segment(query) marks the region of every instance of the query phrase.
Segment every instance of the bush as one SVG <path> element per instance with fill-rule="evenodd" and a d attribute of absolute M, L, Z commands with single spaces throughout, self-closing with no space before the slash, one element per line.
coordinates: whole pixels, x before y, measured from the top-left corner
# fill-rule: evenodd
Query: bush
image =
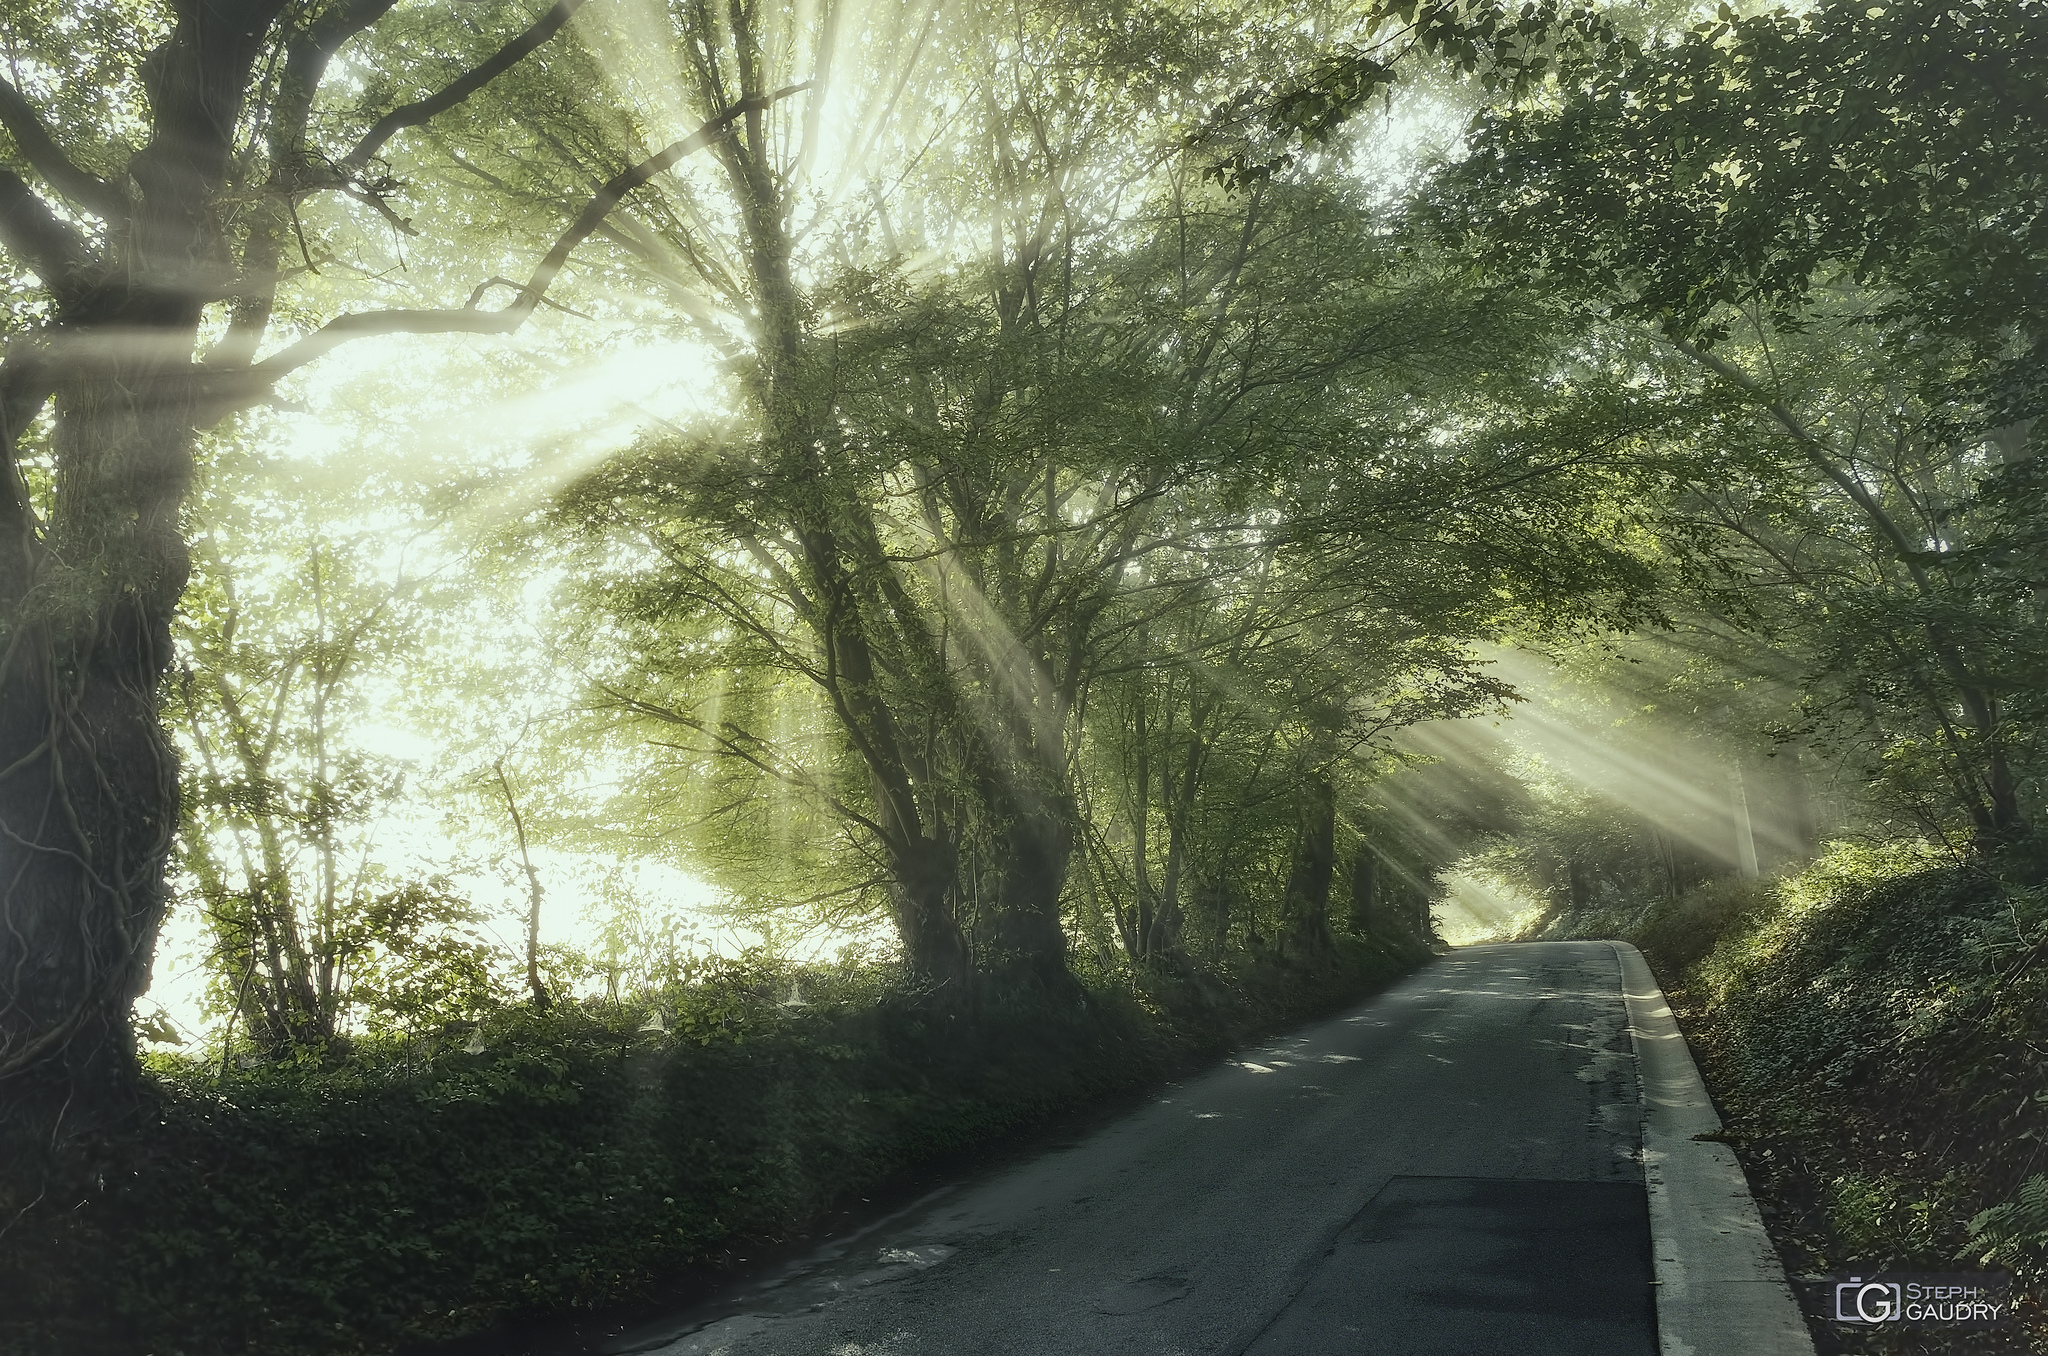
<path fill-rule="evenodd" d="M 1659 972 L 1675 974 L 1703 958 L 1732 927 L 1775 910 L 1779 899 L 1779 882 L 1728 877 L 1707 882 L 1673 899 L 1658 896 L 1647 905 L 1613 896 L 1580 908 L 1553 906 L 1518 919 L 1512 934 L 1515 940 L 1546 940 L 1609 938 L 1629 940 L 1640 948 Z"/>
<path fill-rule="evenodd" d="M 1534 919 L 1524 935 L 1554 937 L 1616 936 L 1639 945 L 1665 983 L 1717 1095 L 1753 1184 L 1784 1207 L 1775 1231 L 1795 1268 L 1817 1273 L 1858 1265 L 1944 1270 L 1983 1264 L 2008 1267 L 2025 1287 L 2048 1279 L 2048 1095 L 2039 1052 L 2048 1041 L 2048 889 L 2035 884 L 2038 864 L 2018 857 L 1956 861 L 1923 842 L 1878 846 L 1839 844 L 1802 872 L 1777 881 L 1720 881 L 1633 912 L 1610 906 Z M 2036 1303 L 2013 1335 L 1974 1334 L 1971 1352 L 2048 1346 L 2048 1324 Z"/>
<path fill-rule="evenodd" d="M 2048 1257 L 2048 1174 L 2037 1174 L 2028 1178 L 2008 1201 L 1984 1211 L 1971 1219 L 1968 1230 L 1973 1249 L 1981 1250 L 1980 1261 L 1992 1264 L 2007 1264 L 2039 1270 L 2039 1258 Z M 2035 1101 L 2042 1101 L 2042 1094 L 2035 1094 Z"/>
<path fill-rule="evenodd" d="M 802 969 L 754 958 L 630 1004 L 505 1009 L 426 1039 L 367 1039 L 335 1065 L 272 1064 L 246 1069 L 160 1063 L 151 1122 L 106 1151 L 102 1187 L 79 1209 L 40 1209 L 0 1237 L 0 1348 L 25 1352 L 290 1353 L 360 1353 L 474 1332 L 507 1319 L 598 1305 L 642 1292 L 656 1279 L 815 1218 L 835 1199 L 1041 1120 L 1050 1112 L 1162 1078 L 1188 1060 L 1357 994 L 1401 969 L 1381 953 L 1353 948 L 1314 972 L 1260 962 L 1212 979 L 1204 1000 L 1189 1007 L 1176 982 L 1089 986 L 1081 1004 L 1018 997 L 957 1021 L 934 1016 L 884 968 L 851 965 Z"/>

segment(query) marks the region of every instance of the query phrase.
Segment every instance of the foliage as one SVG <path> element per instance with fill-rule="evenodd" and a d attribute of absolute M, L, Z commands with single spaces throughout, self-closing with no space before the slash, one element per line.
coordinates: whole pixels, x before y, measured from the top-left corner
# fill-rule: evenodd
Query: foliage
<path fill-rule="evenodd" d="M 1881 5 L 1839 3 L 1742 15 L 1725 6 L 1672 41 L 1583 65 L 1554 102 L 1486 112 L 1474 126 L 1472 155 L 1455 173 L 1460 195 L 1502 194 L 1485 231 L 1534 261 L 1549 285 L 1703 341 L 1727 337 L 1726 308 L 1759 305 L 1777 328 L 1794 329 L 1819 292 L 1842 278 L 1890 294 L 1875 319 L 1892 333 L 1906 360 L 1926 363 L 1926 345 L 1955 344 L 1992 368 L 1975 389 L 2007 393 L 1987 417 L 1992 427 L 2030 417 L 2043 312 L 2039 262 L 2048 243 L 2039 190 L 2047 166 L 2037 139 L 2010 134 L 2043 118 L 2048 94 L 2037 59 L 2048 15 L 2023 0 L 1911 0 Z M 1452 220 L 1471 220 L 1447 197 L 1441 200 Z"/>
<path fill-rule="evenodd" d="M 2048 1174 L 2035 1174 L 2027 1179 L 2010 1199 L 1981 1212 L 1970 1220 L 1968 1230 L 1973 1250 L 1981 1250 L 1980 1262 L 2010 1265 L 2048 1255 Z"/>
<path fill-rule="evenodd" d="M 349 997 L 371 1035 L 419 1031 L 458 1022 L 475 1022 L 499 1010 L 509 998 L 506 976 L 511 965 L 503 947 L 480 930 L 487 916 L 442 878 L 390 887 L 360 902 L 358 916 L 345 925 L 338 946 L 355 964 Z"/>
<path fill-rule="evenodd" d="M 504 1008 L 429 1035 L 361 1039 L 339 1064 L 264 1064 L 227 1071 L 160 1058 L 151 1120 L 105 1159 L 105 1186 L 72 1211 L 37 1215 L 0 1236 L 0 1280 L 11 1300 L 0 1320 L 0 1347 L 11 1351 L 353 1353 L 475 1332 L 500 1323 L 629 1297 L 685 1267 L 711 1268 L 813 1221 L 827 1205 L 1038 1122 L 1053 1111 L 1133 1091 L 1276 1022 L 1298 1020 L 1399 972 L 1387 955 L 1352 947 L 1321 973 L 1251 963 L 1200 991 L 1094 986 L 1085 1010 L 1017 1000 L 957 1027 L 934 1021 L 893 965 L 796 966 L 755 954 L 629 1003 Z"/>
<path fill-rule="evenodd" d="M 329 196 L 366 206 L 399 233 L 412 229 L 387 203 L 395 185 L 380 152 L 397 136 L 457 104 L 554 37 L 579 6 L 565 0 L 510 37 L 498 30 L 511 7 L 489 6 L 484 24 L 441 23 L 434 54 L 460 74 L 434 71 L 431 96 L 391 108 L 387 84 L 361 104 L 337 57 L 392 12 L 382 0 L 303 6 L 276 0 L 225 0 L 202 7 L 12 5 L 4 17 L 10 81 L 0 81 L 0 239 L 20 294 L 10 297 L 0 381 L 0 873 L 0 962 L 11 978 L 0 1000 L 0 1076 L 12 1083 L 0 1117 L 89 1134 L 137 1092 L 130 1009 L 147 984 L 152 949 L 169 903 L 166 869 L 179 823 L 177 758 L 157 707 L 174 652 L 168 635 L 191 568 L 183 511 L 194 476 L 196 433 L 273 396 L 278 382 L 341 343 L 373 332 L 511 333 L 538 304 L 541 287 L 516 293 L 510 308 L 487 318 L 477 307 L 387 310 L 322 327 L 294 307 L 288 279 L 321 273 L 300 207 Z M 258 359 L 273 330 L 321 332 Z M 322 241 L 321 257 L 354 266 L 357 250 Z"/>
<path fill-rule="evenodd" d="M 1590 907 L 1560 907 L 1538 913 L 1516 932 L 1517 939 L 1532 941 L 1604 936 L 1624 937 L 1640 947 L 1660 970 L 1675 974 L 1698 962 L 1728 933 L 1772 912 L 1776 906 L 1775 882 L 1728 875 L 1693 887 L 1676 896 L 1655 896 L 1645 905 L 1610 894 Z"/>
<path fill-rule="evenodd" d="M 1524 0 L 1517 7 L 1471 0 L 1377 0 L 1363 7 L 1356 38 L 1325 51 L 1280 82 L 1247 87 L 1215 112 L 1200 132 L 1198 144 L 1223 150 L 1207 175 L 1235 191 L 1266 182 L 1298 163 L 1289 143 L 1317 146 L 1331 141 L 1343 127 L 1381 98 L 1391 104 L 1395 88 L 1411 81 L 1414 68 L 1436 66 L 1477 81 L 1487 95 L 1513 102 L 1562 80 L 1568 83 L 1636 51 L 1627 17 L 1600 5 L 1552 0 Z"/>
<path fill-rule="evenodd" d="M 1470 155 L 1438 173 L 1413 219 L 1427 237 L 1457 243 L 1487 276 L 1536 289 L 1564 312 L 1598 317 L 1622 345 L 1612 359 L 1656 402 L 1688 409 L 1655 456 L 1672 477 L 1671 526 L 1720 557 L 1721 588 L 1695 599 L 1721 622 L 1788 646 L 1810 696 L 1803 735 L 1841 748 L 1931 832 L 2003 841 L 2027 834 L 2039 787 L 2038 553 L 2023 502 L 2039 491 L 2029 438 L 2038 398 L 2039 148 L 2002 131 L 2040 116 L 2038 5 L 1925 3 L 1718 16 L 1665 43 L 1621 44 L 1579 68 L 1547 99 L 1482 114 L 1471 130 Z"/>
<path fill-rule="evenodd" d="M 2048 1271 L 2038 1215 L 2048 1104 L 2038 1091 L 2048 893 L 2024 883 L 2032 867 L 2012 860 L 1957 864 L 1931 843 L 1901 842 L 1887 845 L 1838 843 L 1808 869 L 1772 882 L 1716 885 L 1613 930 L 1592 920 L 1564 935 L 1620 935 L 1641 945 L 1662 976 L 1714 1087 L 1733 1141 L 1753 1180 L 1782 1210 L 1776 1233 L 1795 1271 L 1818 1273 L 1856 1265 L 1939 1270 L 1992 1263 L 2014 1270 L 2022 1293 Z M 2022 1350 L 2039 1340 L 2040 1310 L 2033 1309 L 2005 1347 L 1973 1346 L 1969 1350 Z"/>
<path fill-rule="evenodd" d="M 1534 935 L 1623 932 L 1687 981 L 1744 1111 L 1821 1167 L 1814 1198 L 1843 1247 L 2040 1262 L 2045 1172 L 1975 1162 L 1990 1126 L 2031 1137 L 2043 867 L 2032 837 L 2048 778 L 2048 474 L 2042 468 L 2044 8 L 2033 0 L 1908 0 L 1686 17 L 1557 1 L 1393 0 L 1310 16 L 1274 3 L 868 7 L 821 4 L 392 6 L 384 0 L 234 0 L 170 10 L 23 0 L 4 16 L 0 537 L 0 1118 L 71 1127 L 66 1174 L 25 1153 L 0 1180 L 0 1243 L 50 1322 L 166 1350 L 364 1350 L 612 1296 L 808 1217 L 841 1192 L 1112 1087 L 1420 956 L 1439 873 L 1461 859 L 1537 901 Z M 540 945 L 548 850 L 694 873 L 766 947 L 707 961 L 688 921 L 621 907 L 592 951 Z M 205 919 L 220 1047 L 136 1082 L 131 1008 L 173 893 Z M 1447 733 L 1536 703 L 1488 650 L 1549 653 L 1617 695 L 1615 709 L 1550 715 L 1563 744 L 1635 740 L 1638 764 L 1694 765 L 1631 782 Z M 1467 136 L 1400 212 L 1343 164 L 1432 79 L 1466 79 Z M 282 452 L 302 370 L 358 339 L 366 378 L 347 452 Z M 515 961 L 454 877 L 516 844 L 528 926 Z M 397 712 L 440 722 L 434 767 L 377 752 L 377 724 Z M 440 815 L 451 841 L 402 862 L 381 836 L 396 813 Z M 1808 856 L 1826 820 L 1877 838 L 1775 882 L 1740 879 Z M 875 963 L 800 967 L 782 957 L 794 937 L 856 939 Z M 395 335 L 510 337 L 437 365 Z M 147 1136 L 114 1134 L 137 1096 L 158 1115 Z M 431 572 L 397 545 L 429 514 Z"/>
<path fill-rule="evenodd" d="M 1122 166 L 1081 92 L 1042 86 L 1041 66 L 1078 63 L 1113 108 L 1162 79 L 1151 62 L 1102 84 L 1129 56 L 1114 25 L 1049 15 L 973 114 L 996 159 L 960 143 L 940 176 L 907 173 L 894 203 L 807 227 L 842 232 L 839 259 L 811 261 L 812 283 L 790 281 L 804 233 L 733 225 L 780 213 L 740 162 L 792 153 L 787 142 L 751 142 L 717 173 L 664 184 L 650 233 L 691 266 L 704 293 L 764 316 L 748 335 L 681 302 L 674 317 L 720 353 L 741 400 L 727 418 L 656 433 L 565 486 L 541 531 L 575 543 L 582 590 L 573 648 L 595 653 L 595 700 L 651 772 L 605 813 L 669 844 L 761 913 L 777 905 L 841 926 L 885 918 L 938 991 L 962 995 L 976 982 L 1060 985 L 1070 928 L 1138 963 L 1175 965 L 1191 922 L 1211 950 L 1279 933 L 1299 844 L 1321 837 L 1306 785 L 1368 783 L 1391 730 L 1496 704 L 1510 694 L 1472 662 L 1468 643 L 1515 629 L 1590 628 L 1642 619 L 1654 572 L 1651 535 L 1631 513 L 1626 474 L 1478 430 L 1508 408 L 1534 421 L 1571 419 L 1567 396 L 1532 392 L 1519 341 L 1542 319 L 1437 285 L 1441 274 L 1394 255 L 1358 195 L 1304 178 L 1236 200 L 1202 185 L 1184 160 Z M 993 240 L 939 278 L 907 261 L 963 229 L 986 193 L 1005 205 Z M 751 51 L 738 17 L 696 35 L 705 51 Z M 659 265 L 642 246 L 617 261 L 652 282 Z M 1322 885 L 1302 896 L 1310 916 L 1328 909 Z M 864 59 L 899 59 L 883 37 Z"/>

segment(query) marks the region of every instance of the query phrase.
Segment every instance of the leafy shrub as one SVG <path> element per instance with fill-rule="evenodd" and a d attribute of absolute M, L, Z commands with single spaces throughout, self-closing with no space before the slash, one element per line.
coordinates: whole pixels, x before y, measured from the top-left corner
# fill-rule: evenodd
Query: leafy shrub
<path fill-rule="evenodd" d="M 182 1355 L 371 1352 L 473 1332 L 512 1318 L 598 1305 L 640 1292 L 661 1275 L 716 1261 L 741 1242 L 776 1235 L 913 1164 L 972 1149 L 1066 1107 L 1160 1078 L 1187 1060 L 1350 997 L 1402 968 L 1378 953 L 1354 948 L 1317 972 L 1261 963 L 1216 976 L 1193 1017 L 1175 1015 L 1186 995 L 1096 982 L 1079 1005 L 1023 996 L 984 1004 L 969 1021 L 937 1018 L 887 968 L 855 964 L 800 968 L 758 956 L 714 964 L 633 1002 L 505 1008 L 430 1035 L 363 1038 L 339 1064 L 277 1062 L 246 1068 L 160 1061 L 151 1123 L 108 1150 L 103 1189 L 77 1207 L 38 1211 L 0 1238 L 0 1351 Z"/>
<path fill-rule="evenodd" d="M 373 1033 L 406 1032 L 451 1021 L 476 1020 L 500 1005 L 508 991 L 499 977 L 510 959 L 485 931 L 486 914 L 442 877 L 404 884 L 371 897 L 343 930 L 342 951 L 353 960 L 348 998 Z"/>
<path fill-rule="evenodd" d="M 2027 1179 L 2008 1201 L 1983 1211 L 1970 1220 L 1968 1232 L 1973 1247 L 1981 1250 L 1979 1260 L 1988 1264 L 2002 1263 L 2023 1265 L 2048 1256 L 2048 1174 L 2035 1174 Z"/>
<path fill-rule="evenodd" d="M 1625 933 L 1663 972 L 1678 973 L 1706 956 L 1732 927 L 1766 916 L 1779 905 L 1780 895 L 1773 881 L 1726 877 L 1705 883 L 1673 900 L 1658 900 L 1642 912 Z"/>
<path fill-rule="evenodd" d="M 2019 856 L 1958 861 L 1923 842 L 1837 845 L 1804 871 L 1773 882 L 1720 882 L 1642 910 L 1626 923 L 1590 911 L 1547 919 L 1548 936 L 1617 935 L 1640 945 L 1665 981 L 1726 1114 L 1752 1181 L 1798 1207 L 1778 1231 L 1812 1272 L 1855 1264 L 1942 1270 L 1984 1262 L 2011 1268 L 2025 1285 L 2048 1278 L 2048 1095 L 2038 1052 L 2048 1038 L 2048 889 L 2036 884 L 2039 865 Z M 2048 1336 L 2037 1313 L 2012 1340 L 2025 1344 Z"/>
<path fill-rule="evenodd" d="M 1599 938 L 1627 939 L 1641 948 L 1659 970 L 1674 973 L 1703 958 L 1736 923 L 1772 911 L 1780 904 L 1777 883 L 1767 880 L 1724 877 L 1704 883 L 1674 899 L 1659 896 L 1646 903 L 1612 894 L 1578 909 L 1555 903 L 1519 920 L 1513 935 L 1518 940 L 1549 940 Z"/>

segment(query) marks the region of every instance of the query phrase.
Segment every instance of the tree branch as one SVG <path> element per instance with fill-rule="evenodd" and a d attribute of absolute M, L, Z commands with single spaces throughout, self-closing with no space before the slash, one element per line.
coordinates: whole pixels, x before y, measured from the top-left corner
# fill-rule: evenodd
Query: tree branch
<path fill-rule="evenodd" d="M 378 21 L 392 8 L 396 0 L 338 0 L 288 44 L 283 75 L 269 113 L 267 136 L 269 179 L 251 216 L 241 261 L 239 294 L 234 298 L 228 328 L 204 359 L 211 364 L 241 368 L 254 359 L 273 317 L 288 224 L 302 238 L 296 206 L 317 180 L 339 180 L 345 192 L 371 197 L 377 210 L 390 216 L 389 206 L 345 182 L 326 165 L 316 177 L 307 155 L 306 130 L 314 100 L 330 62 L 340 47 Z"/>
<path fill-rule="evenodd" d="M 111 223 L 125 216 L 129 206 L 122 190 L 77 165 L 58 146 L 27 99 L 10 83 L 0 78 L 0 125 L 5 125 L 27 162 L 58 192 L 78 206 Z"/>
<path fill-rule="evenodd" d="M 358 174 L 398 131 L 422 124 L 462 102 L 545 43 L 568 22 L 587 0 L 558 0 L 541 18 L 488 59 L 429 97 L 387 112 L 337 165 L 344 176 Z"/>
<path fill-rule="evenodd" d="M 712 741 L 714 747 L 708 750 L 671 744 L 678 750 L 695 754 L 707 753 L 735 758 L 776 780 L 817 795 L 833 812 L 869 830 L 885 843 L 893 845 L 896 840 L 883 826 L 847 805 L 772 741 L 761 738 L 730 721 L 720 721 L 717 727 L 664 705 L 641 699 L 609 686 L 600 687 L 619 707 L 642 717 L 692 730 Z M 784 763 L 787 767 L 776 767 L 770 759 Z"/>
<path fill-rule="evenodd" d="M 51 288 L 61 290 L 74 280 L 90 255 L 85 240 L 54 214 L 47 203 L 16 174 L 0 167 L 0 244 L 29 264 Z"/>
<path fill-rule="evenodd" d="M 367 336 L 400 333 L 450 333 L 503 334 L 515 331 L 539 304 L 575 248 L 589 237 L 626 196 L 696 151 L 710 145 L 736 120 L 808 87 L 802 83 L 732 106 L 685 138 L 607 180 L 540 262 L 512 302 L 495 312 L 476 309 L 483 293 L 499 279 L 481 285 L 461 309 L 380 311 L 342 315 L 315 332 L 240 373 L 224 373 L 212 396 L 233 405 L 253 402 L 284 377 L 348 341 Z"/>
<path fill-rule="evenodd" d="M 1837 463 L 1833 451 L 1799 420 L 1780 396 L 1766 388 L 1740 368 L 1717 355 L 1671 335 L 1663 335 L 1666 342 L 1697 363 L 1708 368 L 1761 403 L 1768 414 L 1790 434 L 1808 461 L 1851 499 L 1892 548 L 1900 562 L 1909 571 L 1922 595 L 1933 591 L 1925 569 L 1915 559 L 1919 551 L 1867 487 Z"/>
<path fill-rule="evenodd" d="M 348 0 L 324 10 L 308 29 L 290 45 L 287 55 L 287 76 L 300 96 L 309 102 L 324 78 L 327 65 L 343 45 L 381 20 L 396 5 L 396 0 Z M 297 130 L 304 130 L 302 120 Z"/>

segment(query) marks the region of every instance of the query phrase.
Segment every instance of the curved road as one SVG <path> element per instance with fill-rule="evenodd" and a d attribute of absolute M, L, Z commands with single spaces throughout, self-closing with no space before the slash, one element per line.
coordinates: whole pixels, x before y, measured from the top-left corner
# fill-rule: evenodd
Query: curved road
<path fill-rule="evenodd" d="M 1607 943 L 1543 943 L 1459 949 L 1353 1011 L 1246 1052 L 1083 1139 L 986 1178 L 947 1188 L 727 1300 L 615 1338 L 604 1349 L 678 1356 L 969 1356 L 1125 1353 L 1249 1356 L 1367 1352 L 1380 1356 L 1570 1353 L 1574 1356 L 1656 1356 L 1657 1343 L 1639 1086 L 1617 951 Z"/>

